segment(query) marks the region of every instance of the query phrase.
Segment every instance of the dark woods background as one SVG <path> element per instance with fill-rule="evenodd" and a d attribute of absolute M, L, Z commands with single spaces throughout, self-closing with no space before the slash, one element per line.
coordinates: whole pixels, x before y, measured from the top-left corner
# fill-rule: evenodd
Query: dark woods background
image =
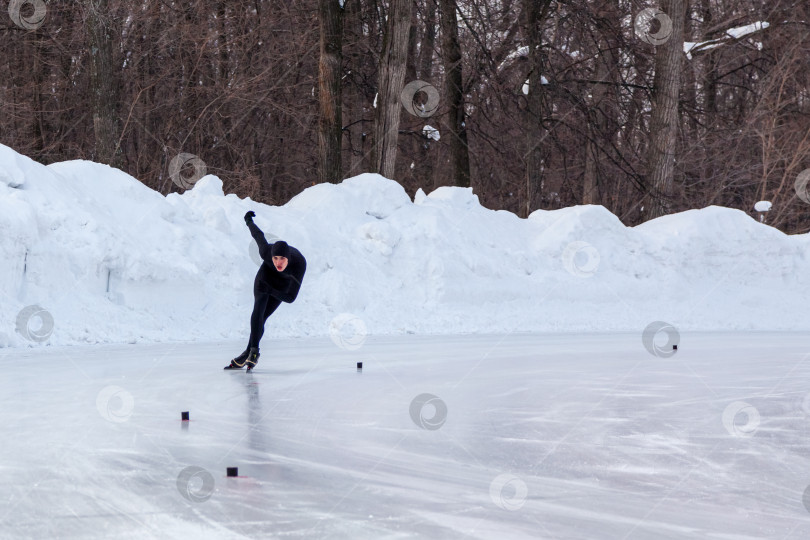
<path fill-rule="evenodd" d="M 165 1 L 75 0 L 43 2 L 47 9 L 41 24 L 17 25 L 3 3 L 0 12 L 0 142 L 42 163 L 81 158 L 113 164 L 163 193 L 182 189 L 170 177 L 170 162 L 181 153 L 193 154 L 224 181 L 226 191 L 279 205 L 312 184 L 374 171 L 395 178 L 412 195 L 420 187 L 428 192 L 439 185 L 471 185 L 485 206 L 526 215 L 531 211 L 586 203 L 603 205 L 630 225 L 662 214 L 715 204 L 739 208 L 754 216 L 753 204 L 765 198 L 775 205 L 764 219 L 788 233 L 810 231 L 810 207 L 794 184 L 810 166 L 810 5 L 804 0 L 662 0 L 660 4 L 631 0 L 345 0 L 227 0 Z M 404 110 L 400 99 L 402 86 L 419 78 L 436 88 L 438 109 L 427 119 Z M 635 31 L 635 19 L 647 8 L 659 8 L 668 16 Z M 761 21 L 770 25 L 738 40 L 724 31 Z M 13 0 L 25 21 L 35 16 L 35 3 Z M 414 107 L 434 105 L 429 91 L 415 94 Z M 682 42 L 711 42 L 686 58 Z M 440 140 L 426 137 L 424 125 L 438 129 Z M 643 30 L 654 36 L 670 36 L 661 44 L 644 38 Z"/>

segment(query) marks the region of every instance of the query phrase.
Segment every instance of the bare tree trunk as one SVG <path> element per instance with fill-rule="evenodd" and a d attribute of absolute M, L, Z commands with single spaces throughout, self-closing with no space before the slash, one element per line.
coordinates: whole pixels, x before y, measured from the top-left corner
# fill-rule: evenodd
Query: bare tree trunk
<path fill-rule="evenodd" d="M 621 71 L 618 59 L 621 55 L 619 42 L 615 39 L 611 22 L 620 18 L 622 8 L 617 0 L 603 2 L 595 15 L 593 34 L 597 49 L 594 58 L 593 85 L 585 100 L 589 103 L 586 116 L 587 141 L 585 151 L 585 163 L 582 200 L 582 204 L 600 204 L 611 208 L 606 179 L 600 182 L 600 175 L 605 175 L 605 166 L 603 162 L 609 160 L 611 149 L 615 143 L 615 130 L 617 125 L 614 84 L 617 76 Z"/>
<path fill-rule="evenodd" d="M 410 21 L 411 0 L 391 0 L 379 69 L 379 91 L 375 118 L 374 165 L 376 172 L 388 178 L 394 178 L 395 171 L 400 113 L 402 109 L 400 95 L 403 87 L 406 70 Z"/>
<path fill-rule="evenodd" d="M 416 164 L 422 137 L 421 133 L 422 119 L 418 116 L 408 114 L 401 117 L 400 126 L 400 131 L 408 136 L 399 147 L 400 156 L 411 163 L 403 172 L 403 176 L 397 179 L 401 183 L 410 185 L 421 184 L 420 179 L 416 175 Z M 420 33 L 418 29 L 422 27 L 418 15 L 419 9 L 411 9 L 411 20 L 408 43 L 408 50 L 405 80 L 407 84 L 418 79 L 417 73 L 418 47 Z M 414 0 L 414 4 L 418 6 L 418 0 Z"/>
<path fill-rule="evenodd" d="M 685 15 L 685 0 L 664 0 L 662 9 L 672 22 L 672 34 L 666 42 L 657 46 L 655 58 L 655 73 L 653 87 L 653 97 L 647 162 L 648 166 L 649 218 L 652 219 L 669 213 L 671 209 L 675 156 L 675 147 L 679 123 L 678 107 L 682 68 Z"/>
<path fill-rule="evenodd" d="M 425 31 L 421 42 L 419 64 L 419 78 L 429 83 L 433 75 L 433 56 L 435 51 L 436 29 L 436 5 L 434 0 L 425 0 Z M 423 184 L 429 188 L 435 188 L 434 169 L 433 165 L 436 155 L 436 150 L 430 151 L 432 140 L 423 136 L 418 139 L 419 149 L 417 154 L 419 158 L 415 168 L 415 175 L 422 179 Z"/>
<path fill-rule="evenodd" d="M 361 2 L 357 0 L 349 0 L 345 7 L 344 16 L 343 57 L 348 69 L 345 87 L 343 91 L 346 102 L 347 127 L 349 158 L 347 176 L 352 176 L 368 170 L 368 152 L 366 148 L 367 138 L 366 114 L 369 107 L 369 101 L 361 89 L 363 68 L 362 60 L 366 57 L 364 47 L 369 39 L 363 32 L 363 14 Z"/>
<path fill-rule="evenodd" d="M 716 127 L 718 109 L 717 104 L 717 83 L 718 79 L 717 64 L 717 56 L 714 51 L 710 49 L 702 60 L 703 71 L 702 75 L 703 83 L 703 94 L 704 106 L 703 126 L 704 131 L 702 139 L 706 142 L 701 146 L 709 153 L 714 146 L 716 138 Z M 714 20 L 710 0 L 702 0 L 701 5 L 704 27 L 711 28 Z M 705 158 L 701 173 L 705 180 L 714 181 L 716 174 L 714 160 Z M 707 35 L 703 39 L 711 38 Z"/>
<path fill-rule="evenodd" d="M 43 80 L 42 57 L 43 52 L 38 44 L 34 39 L 36 34 L 29 32 L 26 36 L 26 42 L 31 41 L 31 47 L 33 62 L 33 76 L 34 80 L 33 93 L 34 109 L 35 113 L 32 117 L 33 123 L 33 145 L 34 155 L 42 155 L 45 149 L 43 111 L 43 102 L 42 97 L 43 93 L 47 93 L 46 81 Z"/>
<path fill-rule="evenodd" d="M 342 84 L 341 80 L 342 64 L 342 37 L 343 9 L 337 0 L 319 0 L 320 28 L 319 96 L 320 107 L 319 128 L 319 181 L 337 183 L 342 179 L 341 147 L 342 143 Z"/>
<path fill-rule="evenodd" d="M 425 5 L 425 29 L 420 48 L 420 54 L 418 70 L 419 70 L 419 76 L 422 80 L 429 81 L 433 74 L 433 59 L 436 35 L 436 3 L 432 0 L 426 0 Z"/>
<path fill-rule="evenodd" d="M 601 149 L 596 141 L 606 133 L 604 114 L 600 106 L 606 94 L 609 74 L 606 64 L 611 54 L 602 50 L 596 59 L 597 65 L 594 80 L 599 82 L 594 86 L 592 91 L 591 106 L 589 110 L 587 127 L 588 137 L 586 142 L 585 157 L 585 166 L 583 180 L 583 204 L 602 204 L 600 196 L 600 188 L 598 179 L 600 156 Z"/>
<path fill-rule="evenodd" d="M 457 5 L 456 0 L 439 0 L 441 12 L 442 44 L 442 52 L 445 71 L 445 97 L 448 107 L 448 117 L 446 126 L 449 132 L 449 138 L 450 158 L 453 184 L 462 187 L 470 187 L 470 170 L 468 141 L 465 121 L 463 84 L 462 61 L 458 35 L 458 25 L 456 15 Z"/>
<path fill-rule="evenodd" d="M 542 151 L 541 144 L 544 137 L 543 120 L 544 98 L 544 90 L 542 86 L 542 73 L 545 63 L 542 49 L 542 23 L 547 16 L 552 0 L 524 0 L 524 9 L 526 24 L 526 36 L 529 47 L 528 55 L 530 70 L 528 89 L 526 117 L 527 151 L 524 157 L 526 164 L 526 196 L 524 216 L 528 216 L 534 207 L 534 201 L 541 194 L 542 186 Z"/>
<path fill-rule="evenodd" d="M 86 22 L 89 43 L 91 75 L 91 99 L 93 107 L 93 120 L 95 140 L 95 159 L 99 162 L 118 167 L 121 155 L 118 143 L 120 135 L 117 109 L 118 105 L 118 68 L 113 63 L 112 44 L 114 39 L 119 39 L 112 26 L 113 18 L 109 9 L 108 0 L 85 0 Z"/>

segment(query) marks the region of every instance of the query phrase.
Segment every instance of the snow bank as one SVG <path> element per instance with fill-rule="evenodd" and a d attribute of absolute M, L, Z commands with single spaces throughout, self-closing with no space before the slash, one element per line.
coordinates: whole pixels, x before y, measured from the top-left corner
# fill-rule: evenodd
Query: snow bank
<path fill-rule="evenodd" d="M 472 189 L 442 187 L 426 195 L 421 189 L 412 202 L 399 183 L 367 173 L 336 184 L 311 186 L 281 208 L 223 194 L 221 179 L 208 175 L 183 194 L 160 195 L 119 170 L 87 161 L 69 161 L 45 167 L 0 145 L 0 346 L 246 338 L 252 302 L 252 282 L 257 268 L 254 245 L 242 217 L 250 209 L 269 239 L 283 238 L 306 255 L 309 269 L 296 303 L 282 306 L 268 323 L 265 338 L 330 334 L 330 323 L 352 316 L 366 334 L 536 331 L 640 331 L 653 321 L 664 320 L 682 330 L 807 330 L 810 324 L 801 314 L 810 301 L 810 264 L 806 256 L 808 235 L 787 236 L 737 210 L 714 207 L 680 213 L 628 228 L 602 206 L 582 206 L 534 213 L 527 219 L 482 207 Z"/>

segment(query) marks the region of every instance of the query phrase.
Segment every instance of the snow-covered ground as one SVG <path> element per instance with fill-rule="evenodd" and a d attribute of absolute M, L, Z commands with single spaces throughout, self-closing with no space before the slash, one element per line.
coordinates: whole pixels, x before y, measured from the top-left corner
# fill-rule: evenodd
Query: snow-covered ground
<path fill-rule="evenodd" d="M 226 360 L 241 350 L 243 342 L 77 346 L 1 350 L 0 413 L 2 490 L 0 510 L 0 538 L 108 538 L 553 539 L 805 539 L 810 535 L 810 455 L 807 451 L 810 422 L 810 352 L 805 333 L 682 333 L 677 354 L 651 355 L 638 333 L 371 337 L 348 348 L 327 338 L 275 340 L 253 374 L 221 371 Z M 240 478 L 226 478 L 226 467 L 238 467 Z M 181 411 L 190 411 L 190 422 L 180 422 Z"/>
<path fill-rule="evenodd" d="M 327 336 L 350 319 L 365 334 L 551 332 L 640 332 L 654 321 L 665 321 L 681 331 L 754 330 L 809 330 L 810 319 L 803 316 L 810 304 L 810 235 L 787 236 L 738 210 L 713 207 L 670 215 L 630 229 L 602 206 L 582 206 L 552 211 L 537 210 L 527 219 L 481 207 L 472 189 L 445 187 L 410 198 L 396 182 L 371 174 L 307 189 L 283 206 L 269 206 L 223 193 L 221 179 L 208 175 L 183 194 L 160 195 L 119 170 L 86 161 L 63 162 L 44 167 L 0 144 L 0 347 L 106 343 L 136 343 L 247 338 L 257 254 L 242 217 L 247 210 L 256 210 L 256 221 L 271 240 L 279 236 L 300 249 L 308 259 L 308 271 L 296 303 L 282 306 L 267 325 L 269 337 Z"/>

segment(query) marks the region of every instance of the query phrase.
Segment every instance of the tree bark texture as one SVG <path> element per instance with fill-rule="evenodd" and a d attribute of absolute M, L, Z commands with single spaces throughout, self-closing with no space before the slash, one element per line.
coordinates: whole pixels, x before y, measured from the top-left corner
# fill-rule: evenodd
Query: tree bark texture
<path fill-rule="evenodd" d="M 394 178 L 395 172 L 399 124 L 402 107 L 400 94 L 403 88 L 407 65 L 408 44 L 410 24 L 411 0 L 391 0 L 379 68 L 379 80 L 377 106 L 375 114 L 374 163 L 375 171 L 388 178 Z"/>
<path fill-rule="evenodd" d="M 338 183 L 342 178 L 341 148 L 342 144 L 342 42 L 343 9 L 337 0 L 319 0 L 320 32 L 319 93 L 319 104 L 320 108 L 318 140 L 319 156 L 319 182 Z"/>
<path fill-rule="evenodd" d="M 445 71 L 444 96 L 448 110 L 446 124 L 451 167 L 452 181 L 455 186 L 470 187 L 470 172 L 469 149 L 465 117 L 462 60 L 458 34 L 458 24 L 456 15 L 457 7 L 456 0 L 439 0 L 441 12 L 442 46 L 442 53 Z"/>
<path fill-rule="evenodd" d="M 542 191 L 542 176 L 543 172 L 542 157 L 542 143 L 545 137 L 545 131 L 543 127 L 544 109 L 544 90 L 541 82 L 545 65 L 542 41 L 542 24 L 547 16 L 552 0 L 524 0 L 523 5 L 526 26 L 525 33 L 529 49 L 528 55 L 529 69 L 527 104 L 525 119 L 526 125 L 526 152 L 524 156 L 526 164 L 525 172 L 526 178 L 526 193 L 525 206 L 522 210 L 525 218 L 535 207 L 535 201 L 539 199 Z"/>
<path fill-rule="evenodd" d="M 96 161 L 113 166 L 120 167 L 120 151 L 118 143 L 120 137 L 117 107 L 118 103 L 119 67 L 113 64 L 113 39 L 117 38 L 113 27 L 113 20 L 107 0 L 86 0 L 86 23 L 90 54 L 91 88 Z"/>
<path fill-rule="evenodd" d="M 665 0 L 662 4 L 662 9 L 672 23 L 672 34 L 666 42 L 657 46 L 655 53 L 655 67 L 648 153 L 649 218 L 653 219 L 671 212 L 677 136 L 679 122 L 678 107 L 684 56 L 683 50 L 685 15 L 686 9 L 685 0 Z"/>

